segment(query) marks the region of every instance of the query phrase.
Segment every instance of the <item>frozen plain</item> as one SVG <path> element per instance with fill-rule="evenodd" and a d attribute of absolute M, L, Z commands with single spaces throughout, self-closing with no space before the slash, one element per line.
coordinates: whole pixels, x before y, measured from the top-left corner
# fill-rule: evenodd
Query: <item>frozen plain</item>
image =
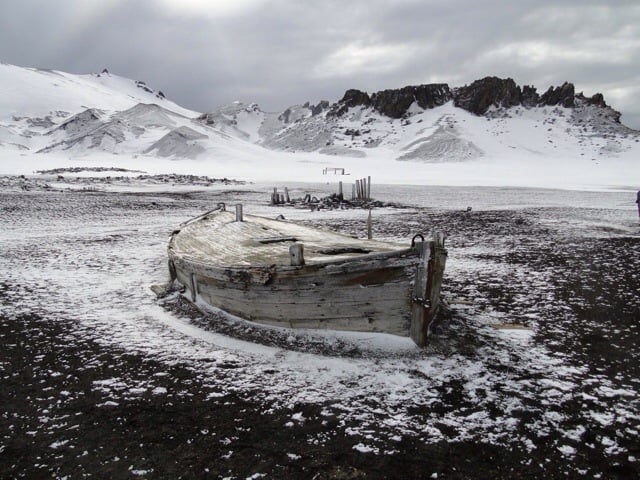
<path fill-rule="evenodd" d="M 374 210 L 375 237 L 408 242 L 414 232 L 438 228 L 448 233 L 449 256 L 444 294 L 453 305 L 431 347 L 421 352 L 409 340 L 388 336 L 266 330 L 213 312 L 204 317 L 173 297 L 158 302 L 148 286 L 166 279 L 166 241 L 174 226 L 222 201 L 245 203 L 245 211 L 272 216 L 279 215 L 361 236 L 364 231 L 364 211 L 312 212 L 266 206 L 272 184 L 233 185 L 194 189 L 133 182 L 73 191 L 22 191 L 8 180 L 0 192 L 1 308 L 4 350 L 2 383 L 32 383 L 34 390 L 18 399 L 4 389 L 0 459 L 2 470 L 16 476 L 46 473 L 58 477 L 95 474 L 156 478 L 179 472 L 186 477 L 206 476 L 235 478 L 293 476 L 325 478 L 398 477 L 473 478 L 517 475 L 524 478 L 625 478 L 639 474 L 640 385 L 638 356 L 640 305 L 640 234 L 631 189 L 593 192 L 503 187 L 377 186 L 376 199 L 399 202 L 411 208 Z M 18 368 L 18 352 L 53 328 L 56 339 L 30 361 L 31 378 Z M 336 190 L 332 184 L 289 184 L 294 193 L 328 194 Z M 132 430 L 126 418 L 145 405 L 158 405 L 158 411 Z M 112 424 L 127 431 L 128 439 L 114 446 L 107 432 Z M 86 417 L 100 419 L 93 428 L 106 430 L 103 438 L 87 435 Z M 210 419 L 223 410 L 238 423 L 234 429 Z M 174 418 L 161 412 L 174 411 L 180 405 L 196 405 L 189 415 Z M 182 442 L 169 459 L 148 452 Z M 202 326 L 216 317 L 227 325 L 224 332 Z M 526 328 L 495 329 L 500 324 L 519 324 Z M 155 443 L 147 443 L 150 431 L 161 432 Z M 195 426 L 188 435 L 178 423 Z M 259 431 L 267 450 L 252 435 Z M 45 446 L 36 455 L 28 445 Z M 284 435 L 292 440 L 271 444 Z"/>

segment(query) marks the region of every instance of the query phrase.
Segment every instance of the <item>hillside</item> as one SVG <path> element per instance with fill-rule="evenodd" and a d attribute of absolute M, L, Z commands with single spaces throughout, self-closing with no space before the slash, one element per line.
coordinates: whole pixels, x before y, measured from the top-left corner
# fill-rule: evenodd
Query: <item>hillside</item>
<path fill-rule="evenodd" d="M 235 102 L 205 113 L 184 109 L 142 81 L 123 78 L 104 70 L 97 74 L 79 75 L 0 64 L 0 91 L 5 93 L 0 99 L 0 173 L 17 173 L 78 163 L 134 167 L 166 172 L 202 173 L 262 180 L 318 180 L 323 166 L 339 166 L 358 176 L 376 172 L 388 182 L 464 184 L 559 185 L 557 176 L 574 175 L 574 185 L 623 185 L 639 173 L 638 160 L 640 156 L 640 133 L 621 124 L 619 113 L 606 104 L 603 95 L 584 96 L 569 82 L 539 94 L 534 86 L 519 87 L 513 80 L 488 77 L 459 88 L 441 84 L 412 86 L 372 93 L 349 89 L 339 101 L 291 106 L 280 113 L 263 112 L 258 105 Z"/>

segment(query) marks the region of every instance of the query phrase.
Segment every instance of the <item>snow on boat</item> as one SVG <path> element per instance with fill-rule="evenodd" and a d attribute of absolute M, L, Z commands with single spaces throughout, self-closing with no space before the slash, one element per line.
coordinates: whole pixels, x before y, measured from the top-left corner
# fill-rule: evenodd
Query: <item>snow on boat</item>
<path fill-rule="evenodd" d="M 438 234 L 428 241 L 419 233 L 408 246 L 373 240 L 363 240 L 286 221 L 242 214 L 242 205 L 237 205 L 235 213 L 227 211 L 222 203 L 218 208 L 186 222 L 172 234 L 168 248 L 170 278 L 186 288 L 192 301 L 199 300 L 232 314 L 258 323 L 284 327 L 379 332 L 411 337 L 418 346 L 426 345 L 429 331 L 440 305 L 440 292 L 447 252 L 444 247 L 444 235 Z"/>

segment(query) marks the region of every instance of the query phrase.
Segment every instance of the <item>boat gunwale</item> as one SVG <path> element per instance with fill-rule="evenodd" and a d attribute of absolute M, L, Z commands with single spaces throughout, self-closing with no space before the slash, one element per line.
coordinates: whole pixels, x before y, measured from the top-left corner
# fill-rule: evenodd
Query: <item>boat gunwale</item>
<path fill-rule="evenodd" d="M 347 264 L 357 262 L 363 262 L 415 256 L 419 258 L 420 252 L 418 245 L 401 250 L 386 252 L 379 252 L 363 254 L 347 258 L 333 260 L 329 259 L 325 262 L 317 262 L 309 263 L 299 266 L 271 264 L 256 264 L 242 265 L 238 264 L 230 265 L 225 265 L 202 261 L 189 256 L 189 254 L 179 253 L 172 249 L 171 244 L 168 249 L 169 253 L 169 257 L 171 261 L 179 260 L 185 263 L 214 270 L 225 271 L 233 270 L 240 271 L 263 269 L 282 271 L 312 270 L 316 268 L 338 267 Z M 378 265 L 372 268 L 379 268 Z"/>
<path fill-rule="evenodd" d="M 375 242 L 399 248 L 394 250 L 383 252 L 377 251 L 366 253 L 362 253 L 345 258 L 320 260 L 315 259 L 300 266 L 282 264 L 256 263 L 246 265 L 238 264 L 222 264 L 200 260 L 185 252 L 179 252 L 174 248 L 176 236 L 182 232 L 184 228 L 180 228 L 173 231 L 168 245 L 168 252 L 170 260 L 174 261 L 177 259 L 196 266 L 223 271 L 235 270 L 242 271 L 261 269 L 275 270 L 284 272 L 301 270 L 306 269 L 311 270 L 315 267 L 322 268 L 335 267 L 354 262 L 384 260 L 397 257 L 420 255 L 420 243 L 413 243 L 408 247 L 403 247 L 399 244 L 379 240 Z M 303 225 L 303 227 L 318 231 L 325 231 L 329 234 L 347 238 L 354 241 L 366 242 L 371 240 L 354 238 L 341 233 L 314 227 L 308 227 Z M 255 215 L 247 215 L 247 217 L 254 217 L 270 221 L 300 226 L 295 222 L 288 220 L 274 220 L 266 217 Z M 223 211 L 208 212 L 189 223 L 189 226 L 208 219 L 211 214 L 217 214 Z M 296 243 L 305 244 L 302 240 Z"/>

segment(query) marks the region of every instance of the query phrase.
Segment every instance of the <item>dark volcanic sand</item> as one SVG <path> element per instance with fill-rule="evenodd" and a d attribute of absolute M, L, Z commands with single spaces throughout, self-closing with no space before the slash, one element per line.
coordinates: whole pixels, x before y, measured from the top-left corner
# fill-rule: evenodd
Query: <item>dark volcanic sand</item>
<path fill-rule="evenodd" d="M 206 359 L 184 361 L 110 343 L 101 330 L 92 335 L 91 327 L 78 321 L 70 307 L 53 308 L 46 302 L 59 302 L 64 293 L 51 294 L 35 274 L 20 274 L 56 261 L 64 248 L 78 248 L 78 268 L 97 268 L 118 261 L 104 258 L 104 250 L 85 258 L 86 235 L 65 231 L 39 241 L 29 238 L 24 249 L 16 246 L 15 236 L 33 234 L 33 225 L 61 222 L 102 222 L 104 216 L 122 216 L 143 226 L 148 216 L 168 216 L 166 229 L 220 199 L 217 195 L 34 194 L 0 193 L 2 270 L 13 264 L 18 272 L 0 276 L 0 373 L 0 478 L 13 478 L 447 478 L 636 478 L 640 475 L 639 404 L 640 237 L 600 226 L 566 226 L 560 218 L 606 218 L 610 213 L 564 208 L 463 212 L 425 210 L 390 217 L 376 226 L 377 237 L 410 237 L 412 221 L 440 226 L 448 232 L 451 269 L 444 288 L 448 299 L 465 299 L 473 304 L 452 305 L 426 355 L 474 360 L 493 347 L 491 334 L 473 322 L 473 317 L 486 315 L 534 326 L 533 348 L 540 346 L 576 368 L 571 392 L 557 397 L 540 388 L 550 373 L 522 363 L 533 361 L 515 350 L 485 364 L 492 375 L 488 394 L 519 400 L 526 408 L 512 411 L 512 434 L 489 441 L 479 429 L 465 440 L 447 422 L 434 422 L 432 417 L 459 411 L 482 413 L 488 420 L 501 418 L 500 407 L 482 401 L 482 387 L 470 398 L 463 381 L 455 377 L 436 385 L 438 400 L 428 406 L 417 403 L 406 408 L 413 416 L 434 424 L 451 439 L 430 440 L 418 433 L 381 443 L 386 404 L 375 398 L 359 399 L 378 408 L 381 433 L 367 427 L 377 442 L 378 454 L 353 447 L 368 442 L 356 416 L 344 416 L 327 401 L 302 403 L 285 407 L 246 387 L 230 390 L 226 380 L 240 364 L 212 359 L 214 376 L 204 381 L 201 374 Z M 201 324 L 208 317 L 192 311 L 174 296 L 166 305 L 170 314 Z M 346 232 L 362 233 L 362 222 L 333 220 L 322 224 Z M 332 357 L 362 358 L 368 355 L 348 345 L 324 353 Z M 464 274 L 467 259 L 494 265 L 483 273 Z M 246 338 L 278 345 L 279 338 L 250 331 Z M 230 322 L 222 331 L 240 337 L 247 331 Z M 100 237 L 135 252 L 135 246 L 119 244 L 118 232 Z M 556 429 L 541 420 L 557 414 Z M 293 341 L 292 348 L 303 351 L 306 344 Z M 138 243 L 149 241 L 142 226 Z M 293 414 L 302 414 L 304 421 L 291 422 Z M 259 372 L 263 377 L 278 373 L 269 369 Z M 562 433 L 577 430 L 574 441 Z M 514 378 L 522 388 L 512 391 Z M 129 385 L 119 389 L 117 379 Z"/>

